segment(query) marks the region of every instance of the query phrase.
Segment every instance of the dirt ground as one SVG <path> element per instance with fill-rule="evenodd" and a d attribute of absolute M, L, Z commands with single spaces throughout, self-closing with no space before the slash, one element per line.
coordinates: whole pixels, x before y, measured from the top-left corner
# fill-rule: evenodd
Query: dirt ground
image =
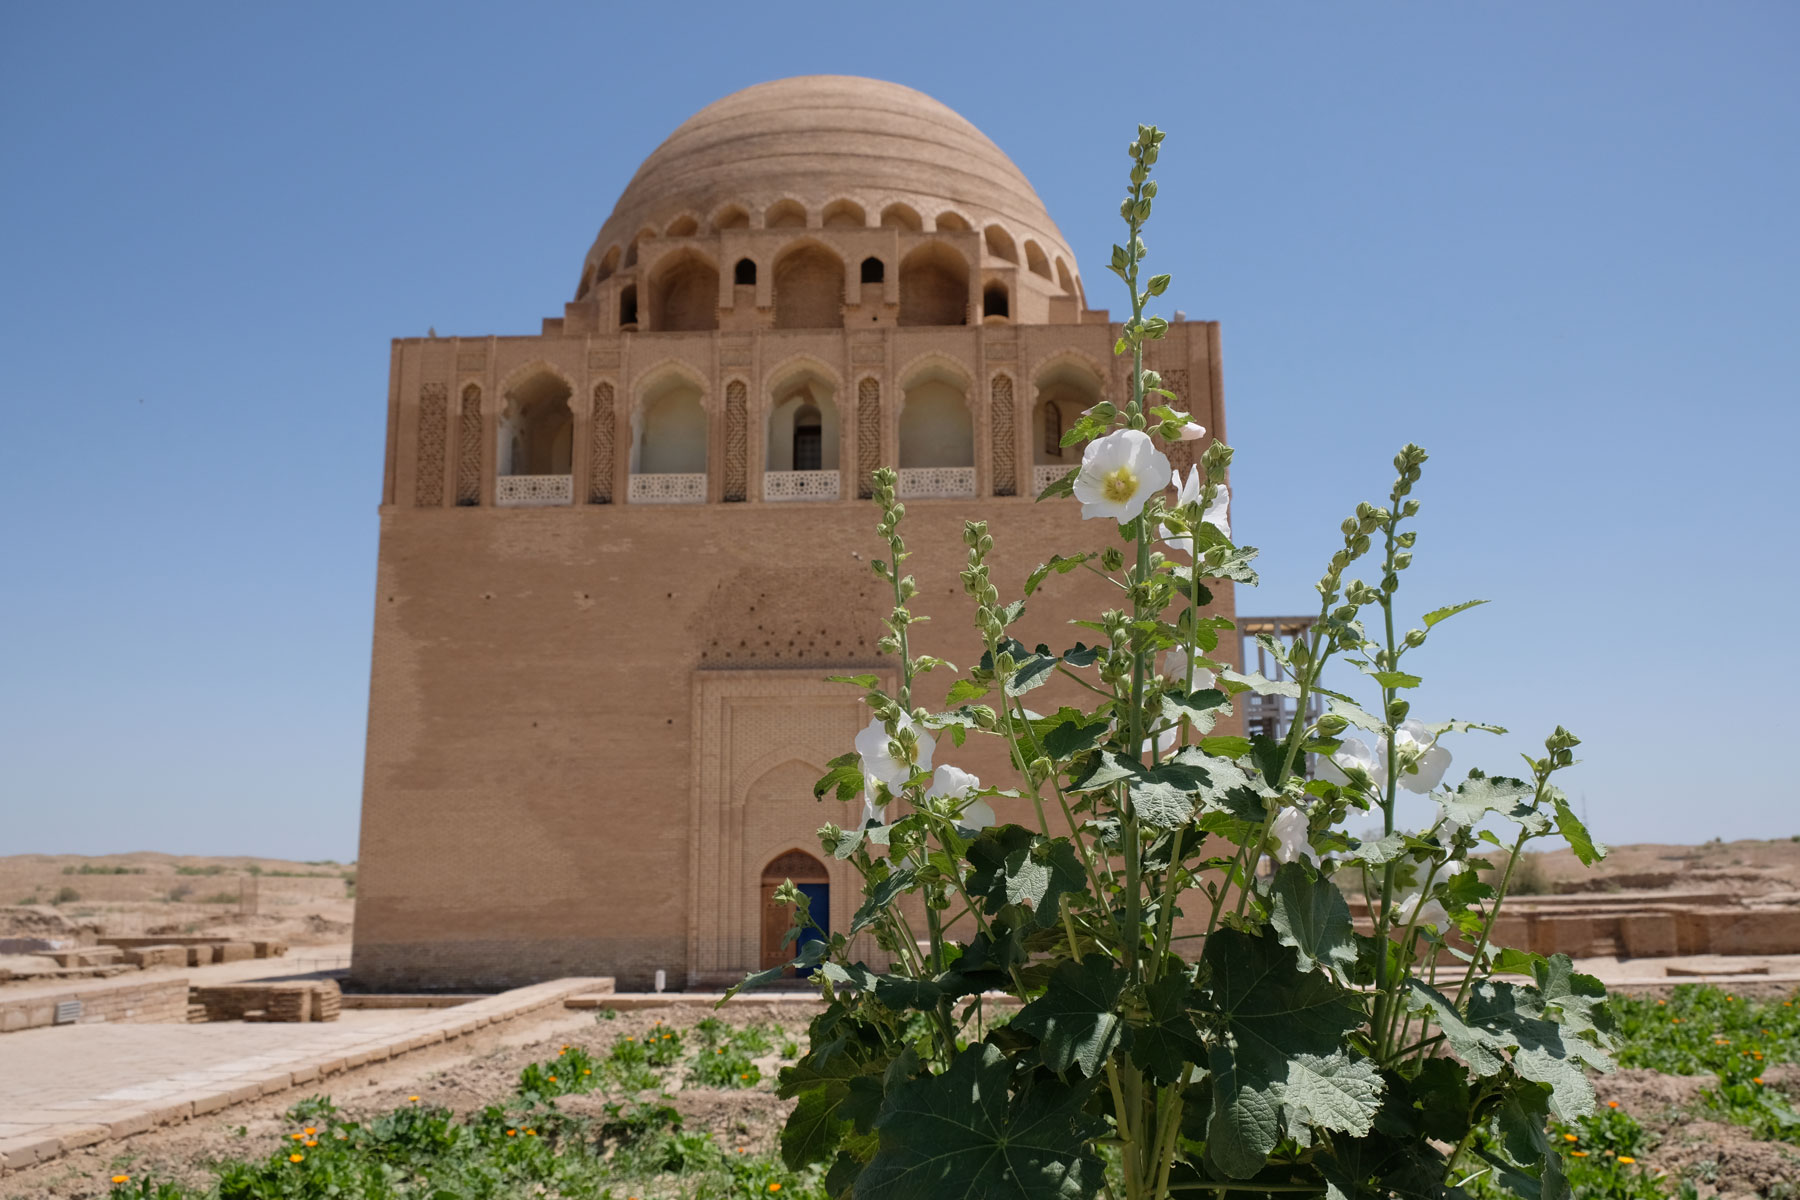
<path fill-rule="evenodd" d="M 1765 1197 L 1800 1194 L 1800 1190 L 1784 1193 L 1779 1188 L 1800 1189 L 1800 1149 L 1779 1143 L 1758 1140 L 1741 1126 L 1693 1118 L 1702 1091 L 1715 1083 L 1713 1076 L 1676 1076 L 1645 1069 L 1627 1069 L 1594 1078 L 1599 1103 L 1613 1102 L 1642 1125 L 1655 1142 L 1639 1159 L 1676 1177 L 1692 1177 L 1703 1197 L 1715 1196 L 1725 1200 L 1761 1200 Z M 1800 1099 L 1800 1066 L 1769 1067 L 1763 1074 L 1770 1085 L 1786 1092 L 1791 1102 Z"/>
<path fill-rule="evenodd" d="M 1610 846 L 1607 858 L 1591 868 L 1582 866 L 1569 849 L 1530 854 L 1524 862 L 1536 861 L 1546 891 L 1563 893 L 1656 890 L 1710 891 L 1773 899 L 1785 893 L 1800 900 L 1800 835 L 1793 838 L 1706 843 L 1696 846 L 1641 844 Z"/>
<path fill-rule="evenodd" d="M 443 1047 L 334 1077 L 318 1090 L 300 1089 L 189 1122 L 76 1153 L 0 1180 L 0 1198 L 7 1200 L 81 1200 L 108 1195 L 111 1174 L 151 1175 L 202 1185 L 212 1178 L 205 1164 L 218 1159 L 263 1157 L 293 1126 L 283 1116 L 292 1105 L 312 1094 L 329 1095 L 349 1119 L 367 1119 L 406 1105 L 417 1095 L 420 1103 L 448 1107 L 463 1116 L 511 1094 L 525 1065 L 555 1058 L 563 1046 L 580 1046 L 603 1058 L 616 1040 L 644 1037 L 657 1022 L 683 1029 L 714 1015 L 734 1026 L 778 1022 L 803 1044 L 811 1007 L 799 1012 L 789 1005 L 736 1005 L 716 1013 L 706 1006 L 672 1005 L 621 1012 L 609 1020 L 564 1010 L 472 1036 L 465 1045 Z M 771 1152 L 793 1102 L 777 1100 L 770 1089 L 780 1062 L 778 1053 L 755 1060 L 765 1079 L 758 1088 L 736 1091 L 677 1086 L 681 1075 L 672 1082 L 670 1103 L 682 1113 L 686 1129 L 710 1131 L 719 1146 Z M 600 1116 L 607 1096 L 592 1093 L 558 1098 L 558 1108 L 575 1115 Z"/>

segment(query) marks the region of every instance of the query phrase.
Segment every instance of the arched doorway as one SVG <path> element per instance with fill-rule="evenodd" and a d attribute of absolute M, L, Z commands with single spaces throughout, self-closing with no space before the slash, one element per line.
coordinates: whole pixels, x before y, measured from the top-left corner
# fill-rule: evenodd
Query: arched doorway
<path fill-rule="evenodd" d="M 789 961 L 808 942 L 822 940 L 830 931 L 830 890 L 829 877 L 823 864 L 812 855 L 796 849 L 777 855 L 763 870 L 761 878 L 761 903 L 762 923 L 760 969 L 778 967 Z M 808 899 L 811 918 L 816 927 L 802 935 L 798 945 L 791 950 L 783 945 L 792 921 L 792 912 L 787 906 L 776 903 L 774 897 L 777 888 L 786 880 L 791 880 Z"/>

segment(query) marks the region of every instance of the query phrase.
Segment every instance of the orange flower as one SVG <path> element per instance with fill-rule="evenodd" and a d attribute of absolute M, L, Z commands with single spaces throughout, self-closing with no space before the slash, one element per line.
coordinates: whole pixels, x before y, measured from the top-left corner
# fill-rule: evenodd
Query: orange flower
<path fill-rule="evenodd" d="M 593 1074 L 591 1069 L 584 1069 L 583 1073 L 584 1076 Z"/>
<path fill-rule="evenodd" d="M 1762 1085 L 1764 1082 L 1763 1077 L 1759 1076 L 1753 1078 L 1753 1082 L 1758 1085 Z"/>
<path fill-rule="evenodd" d="M 553 1082 L 557 1081 L 557 1077 L 553 1075 L 547 1077 L 549 1082 Z"/>
<path fill-rule="evenodd" d="M 535 1137 L 536 1133 L 535 1129 L 526 1129 L 526 1136 L 531 1137 Z"/>
<path fill-rule="evenodd" d="M 412 1095 L 408 1097 L 409 1102 L 416 1103 L 421 1099 L 418 1095 Z M 309 1129 L 308 1132 L 312 1132 Z"/>
<path fill-rule="evenodd" d="M 1618 1101 L 1609 1101 L 1608 1104 L 1609 1108 L 1617 1109 L 1620 1106 Z"/>
<path fill-rule="evenodd" d="M 1636 1164 L 1636 1159 L 1630 1156 L 1620 1155 L 1617 1160 L 1621 1163 L 1630 1164 Z"/>
<path fill-rule="evenodd" d="M 1569 1133 L 1564 1135 L 1564 1140 L 1571 1143 L 1579 1141 L 1577 1134 Z"/>
<path fill-rule="evenodd" d="M 116 1185 L 128 1182 L 130 1176 L 123 1174 L 119 1174 L 111 1177 L 111 1182 Z"/>
<path fill-rule="evenodd" d="M 316 1139 L 310 1139 L 302 1143 L 306 1147 L 315 1147 L 319 1144 Z"/>
<path fill-rule="evenodd" d="M 302 1130 L 304 1134 L 310 1136 L 316 1133 L 316 1127 L 306 1127 Z"/>
<path fill-rule="evenodd" d="M 296 1141 L 303 1140 L 305 1134 L 299 1133 L 295 1133 L 290 1135 L 289 1135 L 291 1139 Z"/>
<path fill-rule="evenodd" d="M 1589 1156 L 1589 1152 L 1580 1150 L 1576 1150 L 1570 1152 L 1573 1157 L 1582 1157 L 1584 1158 Z"/>
<path fill-rule="evenodd" d="M 517 1135 L 517 1129 L 508 1129 L 506 1132 L 507 1136 L 512 1137 Z"/>
<path fill-rule="evenodd" d="M 288 1160 L 292 1163 L 298 1163 L 304 1160 L 304 1155 L 297 1153 L 289 1154 Z"/>

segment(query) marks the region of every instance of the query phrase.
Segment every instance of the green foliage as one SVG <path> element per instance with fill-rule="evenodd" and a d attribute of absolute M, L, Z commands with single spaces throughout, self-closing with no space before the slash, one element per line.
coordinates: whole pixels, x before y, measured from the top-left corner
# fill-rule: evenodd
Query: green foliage
<path fill-rule="evenodd" d="M 1055 555 L 1027 575 L 1021 597 L 1003 599 L 989 564 L 995 541 L 984 522 L 966 522 L 961 586 L 974 611 L 968 671 L 912 651 L 914 580 L 893 470 L 878 469 L 869 481 L 885 553 L 871 564 L 891 595 L 878 649 L 895 661 L 891 689 L 874 673 L 839 680 L 860 691 L 873 719 L 854 751 L 831 760 L 813 792 L 861 821 L 821 828 L 821 847 L 864 881 L 851 923 L 795 958 L 826 1000 L 801 1060 L 781 1072 L 779 1094 L 796 1101 L 781 1142 L 785 1163 L 824 1170 L 826 1191 L 865 1200 L 991 1196 L 1076 1200 L 1107 1186 L 1115 1200 L 1149 1200 L 1192 1191 L 1447 1199 L 1470 1172 L 1530 1200 L 1569 1200 L 1571 1184 L 1546 1130 L 1592 1112 L 1587 1070 L 1609 1067 L 1614 1031 L 1598 985 L 1570 965 L 1490 944 L 1524 847 L 1559 832 L 1586 863 L 1603 855 L 1555 785 L 1579 741 L 1558 727 L 1519 779 L 1474 773 L 1445 784 L 1454 738 L 1496 726 L 1412 718 L 1428 694 L 1418 654 L 1442 624 L 1478 602 L 1432 609 L 1402 635 L 1400 589 L 1415 555 L 1424 450 L 1402 446 L 1386 498 L 1354 505 L 1317 587 L 1321 606 L 1302 635 L 1259 640 L 1280 678 L 1237 672 L 1209 585 L 1255 582 L 1255 548 L 1234 544 L 1227 519 L 1230 448 L 1214 441 L 1169 494 L 1166 448 L 1189 432 L 1183 403 L 1144 357 L 1169 326 L 1146 309 L 1172 282 L 1143 268 L 1163 132 L 1144 126 L 1131 143 L 1125 237 L 1108 264 L 1131 293 L 1114 352 L 1129 356 L 1129 394 L 1091 406 L 1061 436 L 1083 462 L 1039 498 L 1116 526 L 1119 540 Z M 1063 650 L 1018 640 L 1028 602 L 1079 572 L 1105 580 L 1119 607 L 1074 621 L 1083 640 Z M 1214 732 L 1246 695 L 1279 697 L 1302 718 L 1277 731 Z M 743 1041 L 699 1029 L 689 1077 L 728 1087 Z M 1004 781 L 976 781 L 952 761 L 970 739 L 989 739 L 1011 767 Z M 1400 789 L 1435 797 L 1440 815 L 1422 831 L 1397 828 Z M 1021 1005 L 999 1024 L 976 997 L 998 989 Z M 947 710 L 923 708 L 920 681 L 938 669 L 957 676 L 932 688 Z M 1328 665 L 1345 671 L 1360 698 L 1326 686 Z M 1440 987 L 1439 964 L 1460 958 L 1470 970 Z M 1489 844 L 1507 852 L 1503 872 L 1477 854 Z M 1025 821 L 993 823 L 1002 796 Z M 1355 928 L 1347 895 L 1363 902 L 1368 928 Z M 758 987 L 788 974 L 775 967 L 739 985 Z M 790 889 L 795 931 L 805 928 L 805 905 Z M 1350 835 L 1374 817 L 1378 835 Z"/>

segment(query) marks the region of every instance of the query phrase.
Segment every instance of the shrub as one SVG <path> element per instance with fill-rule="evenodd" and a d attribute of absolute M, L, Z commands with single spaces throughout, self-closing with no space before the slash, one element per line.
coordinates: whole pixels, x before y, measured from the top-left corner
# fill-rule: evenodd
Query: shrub
<path fill-rule="evenodd" d="M 65 885 L 56 890 L 51 902 L 56 905 L 77 902 L 81 899 L 81 893 L 72 887 Z"/>
<path fill-rule="evenodd" d="M 1160 449 L 1201 434 L 1143 353 L 1168 327 L 1145 308 L 1171 281 L 1142 273 L 1162 132 L 1140 126 L 1112 269 L 1128 285 L 1131 307 L 1114 351 L 1130 355 L 1128 394 L 1090 407 L 1062 436 L 1083 459 L 1038 500 L 1077 499 L 1102 530 L 1028 574 L 1020 597 L 1002 597 L 990 574 L 994 540 L 984 522 L 965 524 L 962 581 L 977 632 L 963 671 L 912 648 L 914 581 L 893 469 L 871 477 L 886 554 L 870 564 L 892 595 L 879 650 L 893 658 L 891 689 L 874 673 L 841 680 L 861 690 L 873 719 L 814 789 L 860 808 L 854 825 L 822 827 L 821 848 L 862 875 L 864 899 L 849 929 L 811 940 L 789 967 L 816 974 L 827 1002 L 802 1060 L 782 1072 L 779 1093 L 798 1101 L 781 1138 L 787 1165 L 829 1164 L 828 1189 L 874 1200 L 993 1194 L 1077 1200 L 1105 1188 L 1122 1200 L 1191 1192 L 1435 1196 L 1471 1170 L 1489 1169 L 1519 1195 L 1563 1200 L 1569 1187 L 1545 1126 L 1592 1106 L 1585 1067 L 1607 1065 L 1611 1023 L 1600 986 L 1569 961 L 1501 949 L 1490 936 L 1531 841 L 1559 833 L 1586 864 L 1602 855 L 1555 782 L 1580 741 L 1559 726 L 1521 779 L 1479 773 L 1443 787 L 1455 735 L 1505 732 L 1466 721 L 1423 722 L 1417 653 L 1473 601 L 1433 609 L 1403 634 L 1400 588 L 1413 561 L 1424 450 L 1402 446 L 1388 497 L 1353 507 L 1318 585 L 1318 615 L 1292 642 L 1261 639 L 1281 677 L 1239 674 L 1216 655 L 1231 621 L 1212 612 L 1209 580 L 1253 584 L 1255 550 L 1232 541 L 1226 473 L 1233 452 L 1215 440 L 1183 479 Z M 1061 651 L 1022 644 L 1012 630 L 1046 580 L 1080 570 L 1106 579 L 1119 606 L 1077 623 L 1085 640 Z M 933 757 L 972 738 L 994 738 L 1012 769 L 995 785 Z M 1273 697 L 1301 719 L 1243 736 L 1214 732 L 1220 718 L 1250 697 Z M 1024 1005 L 1003 1027 L 980 1026 L 975 995 L 1006 991 Z M 1400 789 L 1436 799 L 1438 816 L 1419 831 L 1397 825 Z M 718 1078 L 737 1048 L 705 1033 L 693 1077 Z M 892 963 L 880 971 L 850 957 L 851 937 L 866 931 Z M 1438 963 L 1454 947 L 1473 965 L 1459 985 L 1438 990 Z M 787 882 L 775 894 L 794 909 L 793 936 L 812 928 L 803 893 Z M 925 706 L 928 674 L 958 674 L 949 684 L 941 710 Z M 1344 891 L 1366 898 L 1372 933 L 1353 927 Z M 1031 812 L 1026 824 L 998 823 L 990 798 Z M 1081 707 L 1027 695 L 1054 678 Z M 1481 878 L 1489 847 L 1506 855 L 1495 882 Z M 1354 669 L 1349 682 L 1324 683 L 1332 660 Z M 1380 821 L 1377 835 L 1351 836 L 1365 814 Z M 1350 574 L 1367 559 L 1372 583 Z M 741 986 L 779 979 L 778 967 Z"/>

